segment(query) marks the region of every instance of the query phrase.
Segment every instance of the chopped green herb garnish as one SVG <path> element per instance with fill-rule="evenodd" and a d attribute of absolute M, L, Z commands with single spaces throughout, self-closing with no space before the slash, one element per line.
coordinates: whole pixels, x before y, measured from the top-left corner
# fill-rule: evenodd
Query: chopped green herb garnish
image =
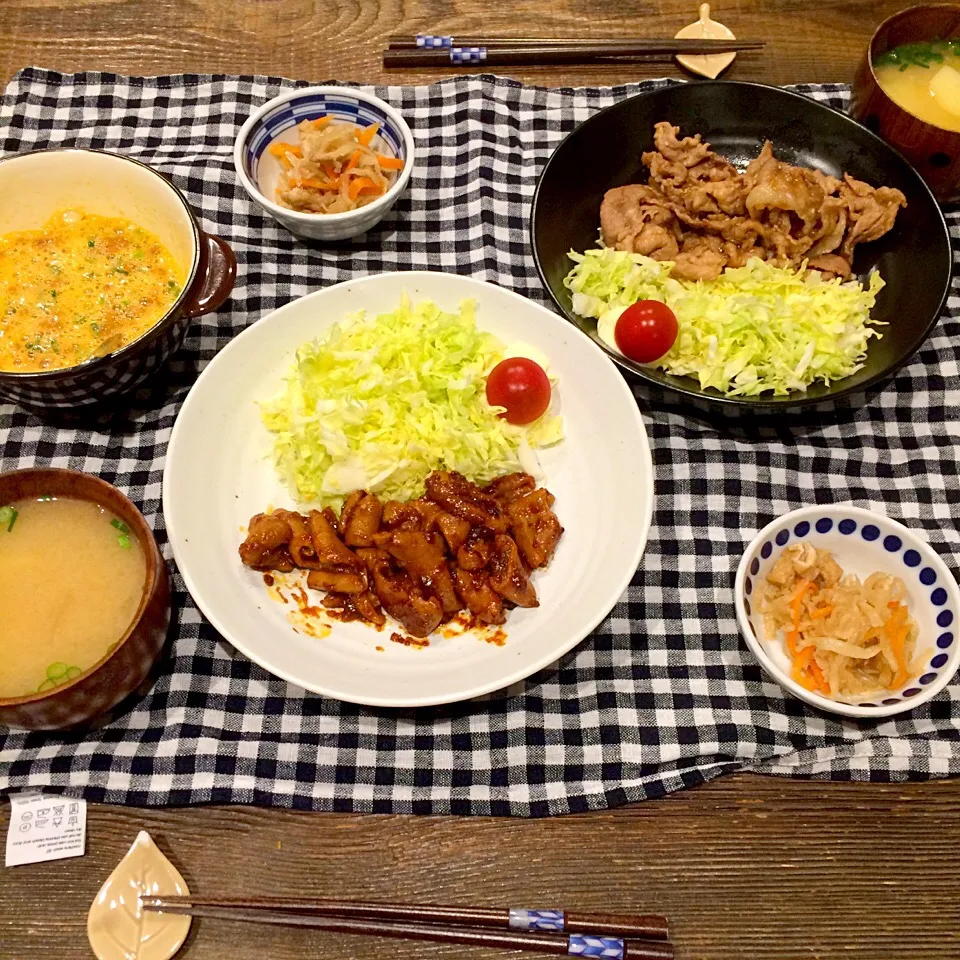
<path fill-rule="evenodd" d="M 134 253 L 134 257 L 138 259 L 143 259 L 144 255 L 143 250 L 138 248 Z"/>
<path fill-rule="evenodd" d="M 89 239 L 87 244 L 89 248 L 94 248 L 95 246 L 95 240 L 91 239 Z"/>
<path fill-rule="evenodd" d="M 121 274 L 126 275 L 130 272 L 122 265 L 116 265 L 115 272 Z"/>
<path fill-rule="evenodd" d="M 896 65 L 902 71 L 911 66 L 929 68 L 934 64 L 942 63 L 945 55 L 960 55 L 960 40 L 936 40 L 927 42 L 905 43 L 886 51 L 875 59 L 875 66 Z"/>
<path fill-rule="evenodd" d="M 52 298 L 56 298 L 57 294 L 56 290 L 52 290 L 51 292 L 51 296 Z"/>
<path fill-rule="evenodd" d="M 111 520 L 111 525 L 121 533 L 126 534 L 130 532 L 128 526 L 119 519 L 115 518 Z"/>
<path fill-rule="evenodd" d="M 121 534 L 117 537 L 117 541 L 120 547 L 124 549 L 131 549 L 131 542 L 130 537 L 126 534 Z"/>
<path fill-rule="evenodd" d="M 98 334 L 101 329 L 101 325 L 95 322 L 91 324 L 91 329 L 94 334 Z"/>
<path fill-rule="evenodd" d="M 6 528 L 6 532 L 12 532 L 18 516 L 18 511 L 11 506 L 0 507 L 0 528 Z"/>
<path fill-rule="evenodd" d="M 46 692 L 64 684 L 80 676 L 83 671 L 78 667 L 74 665 L 68 665 L 62 662 L 56 662 L 48 666 L 46 673 L 46 679 L 37 687 L 37 692 Z"/>
<path fill-rule="evenodd" d="M 56 662 L 48 666 L 46 673 L 48 679 L 56 681 L 66 677 L 69 668 L 68 665 L 62 662 Z"/>

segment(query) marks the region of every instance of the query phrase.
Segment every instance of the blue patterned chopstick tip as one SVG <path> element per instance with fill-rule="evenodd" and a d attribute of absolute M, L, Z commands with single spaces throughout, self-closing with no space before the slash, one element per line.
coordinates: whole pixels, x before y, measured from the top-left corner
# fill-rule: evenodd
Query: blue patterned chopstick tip
<path fill-rule="evenodd" d="M 567 954 L 573 956 L 609 958 L 609 960 L 624 960 L 625 954 L 624 940 L 616 938 L 573 934 L 569 937 Z"/>
<path fill-rule="evenodd" d="M 435 35 L 418 33 L 416 37 L 416 43 L 417 47 L 426 49 L 449 48 L 453 46 L 454 37 L 447 35 Z"/>
<path fill-rule="evenodd" d="M 451 62 L 456 64 L 469 63 L 481 63 L 485 61 L 487 56 L 487 52 L 486 47 L 450 47 L 450 58 Z"/>
<path fill-rule="evenodd" d="M 548 932 L 563 932 L 565 919 L 563 910 L 510 908 L 508 924 L 510 928 L 521 930 Z"/>

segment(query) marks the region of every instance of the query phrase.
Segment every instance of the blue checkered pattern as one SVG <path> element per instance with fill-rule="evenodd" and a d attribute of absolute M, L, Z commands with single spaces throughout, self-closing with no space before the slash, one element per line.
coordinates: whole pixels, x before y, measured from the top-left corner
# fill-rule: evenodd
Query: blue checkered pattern
<path fill-rule="evenodd" d="M 148 805 L 236 802 L 321 810 L 538 816 L 601 808 L 661 795 L 736 770 L 843 779 L 902 780 L 960 774 L 960 683 L 907 715 L 864 723 L 824 715 L 789 697 L 764 675 L 739 636 L 733 608 L 733 578 L 746 542 L 771 519 L 801 504 L 847 502 L 888 512 L 927 537 L 955 575 L 960 556 L 960 294 L 955 279 L 946 314 L 916 358 L 859 408 L 827 418 L 809 413 L 761 423 L 701 416 L 687 406 L 635 387 L 656 461 L 656 503 L 646 554 L 627 591 L 596 631 L 556 665 L 498 694 L 440 709 L 372 710 L 321 698 L 276 679 L 231 649 L 202 618 L 176 573 L 172 645 L 154 682 L 88 734 L 0 734 L 0 790 L 54 789 L 102 802 Z M 63 74 L 28 68 L 9 84 L 0 113 L 0 151 L 6 154 L 65 144 L 101 147 L 133 155 L 169 175 L 188 197 L 208 231 L 227 238 L 237 252 L 240 276 L 226 308 L 193 323 L 184 347 L 150 384 L 133 395 L 128 409 L 65 425 L 47 422 L 13 405 L 0 405 L 0 470 L 46 463 L 94 472 L 123 489 L 142 509 L 170 562 L 160 504 L 161 474 L 172 423 L 196 375 L 233 336 L 270 310 L 321 286 L 377 271 L 424 268 L 468 273 L 548 304 L 528 247 L 528 217 L 537 175 L 564 135 L 604 105 L 652 88 L 650 82 L 603 89 L 542 89 L 488 76 L 464 76 L 421 87 L 385 86 L 374 89 L 409 121 L 422 159 L 397 207 L 365 238 L 321 247 L 300 243 L 264 215 L 235 182 L 231 149 L 239 126 L 258 105 L 295 84 L 279 78 L 206 76 L 127 78 L 101 73 Z M 839 86 L 805 86 L 800 91 L 842 110 L 848 91 Z M 947 214 L 955 248 L 960 250 L 960 212 Z"/>

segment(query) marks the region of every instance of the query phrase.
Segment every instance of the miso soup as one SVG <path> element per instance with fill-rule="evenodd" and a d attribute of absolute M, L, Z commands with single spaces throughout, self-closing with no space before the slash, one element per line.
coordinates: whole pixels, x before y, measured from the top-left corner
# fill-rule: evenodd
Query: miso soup
<path fill-rule="evenodd" d="M 44 498 L 36 500 L 24 500 L 0 507 L 0 595 L 3 609 L 0 618 L 0 698 L 17 697 L 50 690 L 85 672 L 121 640 L 132 622 L 141 601 L 146 573 L 146 557 L 134 533 L 124 523 L 94 503 L 70 498 Z"/>
<path fill-rule="evenodd" d="M 922 120 L 946 130 L 960 131 L 960 40 L 941 40 L 924 43 L 909 43 L 895 47 L 879 56 L 874 63 L 874 71 L 879 85 L 898 105 Z"/>

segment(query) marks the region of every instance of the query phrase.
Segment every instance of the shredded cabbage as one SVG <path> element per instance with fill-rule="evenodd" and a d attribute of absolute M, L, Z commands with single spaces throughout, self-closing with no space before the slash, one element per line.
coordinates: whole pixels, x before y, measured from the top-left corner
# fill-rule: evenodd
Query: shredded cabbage
<path fill-rule="evenodd" d="M 534 448 L 554 444 L 563 438 L 562 418 L 547 412 L 531 425 L 515 426 L 498 417 L 503 408 L 488 405 L 485 395 L 486 374 L 505 356 L 505 347 L 494 335 L 476 329 L 474 301 L 463 301 L 457 314 L 445 312 L 427 300 L 413 305 L 405 294 L 396 311 L 372 317 L 361 311 L 334 325 L 324 339 L 305 344 L 297 350 L 295 365 L 280 396 L 261 403 L 262 420 L 275 437 L 274 458 L 278 472 L 297 501 L 340 507 L 346 495 L 359 488 L 404 501 L 423 495 L 425 477 L 435 469 L 456 470 L 478 484 L 525 466 L 537 470 Z"/>
<path fill-rule="evenodd" d="M 615 351 L 614 327 L 623 309 L 642 298 L 663 301 L 677 314 L 678 337 L 670 351 L 652 365 L 673 375 L 697 377 L 702 388 L 710 387 L 733 396 L 754 396 L 769 391 L 778 396 L 805 390 L 818 379 L 826 384 L 849 376 L 862 367 L 869 337 L 880 337 L 869 315 L 884 280 L 874 271 L 866 289 L 857 281 L 826 280 L 815 270 L 778 268 L 756 258 L 739 268 L 727 268 L 718 279 L 695 282 L 669 278 L 673 263 L 607 248 L 568 254 L 576 265 L 563 282 L 572 294 L 573 309 L 579 316 L 596 318 L 599 337 Z"/>

